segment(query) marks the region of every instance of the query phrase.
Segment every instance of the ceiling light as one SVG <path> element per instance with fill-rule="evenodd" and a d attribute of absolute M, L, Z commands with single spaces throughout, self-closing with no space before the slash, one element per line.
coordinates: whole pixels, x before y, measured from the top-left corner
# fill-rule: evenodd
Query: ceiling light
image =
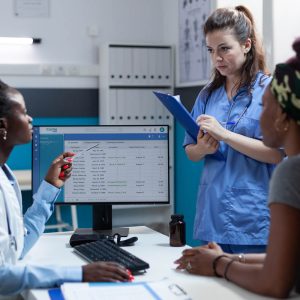
<path fill-rule="evenodd" d="M 21 37 L 0 37 L 0 44 L 13 45 L 23 45 L 40 44 L 41 42 L 41 38 L 37 38 Z"/>

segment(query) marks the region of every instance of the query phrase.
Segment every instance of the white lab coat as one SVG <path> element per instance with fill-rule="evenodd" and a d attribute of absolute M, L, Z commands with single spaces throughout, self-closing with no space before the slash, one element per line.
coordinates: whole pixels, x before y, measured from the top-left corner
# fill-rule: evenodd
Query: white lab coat
<path fill-rule="evenodd" d="M 6 165 L 2 168 L 0 168 L 0 266 L 4 264 L 15 264 L 20 257 L 21 256 L 24 244 L 24 228 L 22 210 L 22 203 L 21 192 L 18 184 L 15 177 L 8 167 Z M 11 175 L 14 180 L 14 185 L 12 185 L 5 172 L 4 173 L 4 169 Z M 10 226 L 11 236 L 9 235 L 9 231 L 8 226 Z"/>
<path fill-rule="evenodd" d="M 40 188 L 34 196 L 34 203 L 26 212 L 23 226 L 21 195 L 20 189 L 14 176 L 8 167 L 5 164 L 0 170 L 0 270 L 2 270 L 0 281 L 0 289 L 3 295 L 19 292 L 25 288 L 51 287 L 60 285 L 63 281 L 72 282 L 78 282 L 82 281 L 82 266 L 64 268 L 60 266 L 56 267 L 52 266 L 28 266 L 20 265 L 14 269 L 11 265 L 13 264 L 32 247 L 44 230 L 45 224 L 53 212 L 54 207 L 54 203 L 60 191 L 58 188 L 42 180 Z M 7 218 L 6 218 L 8 212 L 9 221 L 12 234 L 16 239 L 17 251 L 13 245 L 11 248 Z M 0 300 L 5 300 L 20 299 L 20 296 L 4 296 L 0 295 Z M 25 237 L 24 228 L 26 226 L 28 230 Z"/>

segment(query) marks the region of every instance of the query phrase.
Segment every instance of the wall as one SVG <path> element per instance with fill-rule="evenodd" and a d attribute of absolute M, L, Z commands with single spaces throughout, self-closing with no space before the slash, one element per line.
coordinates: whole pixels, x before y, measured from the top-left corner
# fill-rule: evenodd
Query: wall
<path fill-rule="evenodd" d="M 112 0 L 108 1 L 100 0 L 71 0 L 50 1 L 50 13 L 48 18 L 18 18 L 13 15 L 13 1 L 0 0 L 1 9 L 0 14 L 0 36 L 31 36 L 43 38 L 41 45 L 11 47 L 5 46 L 0 46 L 0 75 L 2 79 L 11 85 L 17 87 L 23 92 L 29 111 L 35 118 L 34 124 L 93 124 L 99 120 L 92 115 L 87 107 L 87 95 L 90 91 L 98 95 L 98 72 L 99 66 L 98 49 L 101 44 L 111 42 L 122 43 L 157 44 L 165 44 L 170 42 L 167 32 L 165 13 L 169 6 L 173 7 L 173 0 Z M 9 163 L 15 168 L 27 168 L 30 164 L 30 145 L 16 147 Z M 135 211 L 131 212 L 137 216 L 128 217 L 127 213 L 121 211 L 115 212 L 116 225 L 133 224 L 144 224 L 143 213 Z M 163 219 L 157 211 L 152 213 L 152 223 L 167 223 L 166 217 Z M 84 226 L 89 226 L 90 217 L 88 211 L 78 224 Z M 26 202 L 31 202 L 30 193 L 24 193 Z M 85 94 L 78 101 L 74 101 L 75 94 Z M 93 94 L 90 103 L 94 103 L 94 112 L 98 112 L 98 108 L 95 104 Z M 152 210 L 145 207 L 145 211 Z M 59 106 L 64 102 L 64 107 Z M 84 211 L 80 208 L 80 214 Z M 96 35 L 91 34 L 92 30 Z"/>
<path fill-rule="evenodd" d="M 274 60 L 275 64 L 286 61 L 287 59 L 295 54 L 291 47 L 292 43 L 296 37 L 300 37 L 300 20 L 299 16 L 300 8 L 300 1 L 294 0 L 283 0 L 275 1 L 273 0 L 273 30 L 274 40 L 273 44 L 274 48 Z"/>
<path fill-rule="evenodd" d="M 165 29 L 165 9 L 175 6 L 173 0 L 121 0 L 85 0 L 68 0 L 50 1 L 50 16 L 46 18 L 16 18 L 13 13 L 13 1 L 0 0 L 1 9 L 0 14 L 0 36 L 32 36 L 42 38 L 42 44 L 28 47 L 15 47 L 1 46 L 0 51 L 0 75 L 13 86 L 25 87 L 98 87 L 98 80 L 95 76 L 80 78 L 75 78 L 55 76 L 42 76 L 43 65 L 52 64 L 60 64 L 93 65 L 98 64 L 98 45 L 108 42 L 129 43 L 140 43 L 155 44 L 168 43 L 170 39 L 165 39 L 167 35 Z M 9 63 L 18 64 L 40 64 L 40 74 L 36 76 L 3 76 L 1 65 Z M 88 33 L 92 30 L 96 32 L 96 36 L 92 36 Z"/>
<path fill-rule="evenodd" d="M 29 51 L 25 53 L 22 51 L 16 50 L 10 53 L 6 52 L 4 59 L 2 49 L 0 53 L 2 58 L 0 62 L 29 63 L 41 62 L 82 63 L 98 64 L 98 50 L 97 46 L 101 43 L 108 41 L 117 41 L 120 43 L 164 43 L 164 32 L 160 29 L 164 27 L 164 9 L 165 5 L 171 4 L 171 0 L 153 0 L 149 1 L 145 0 L 112 0 L 108 1 L 104 0 L 71 0 L 50 1 L 50 16 L 47 18 L 16 18 L 12 12 L 13 1 L 1 0 L 0 35 L 28 35 L 42 38 L 43 42 L 39 49 L 33 52 Z M 99 34 L 95 37 L 89 36 L 88 29 L 93 27 Z"/>

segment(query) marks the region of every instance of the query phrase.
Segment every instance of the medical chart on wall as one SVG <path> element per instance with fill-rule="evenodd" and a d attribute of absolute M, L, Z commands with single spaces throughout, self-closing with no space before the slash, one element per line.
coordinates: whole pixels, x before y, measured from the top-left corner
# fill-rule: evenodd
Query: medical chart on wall
<path fill-rule="evenodd" d="M 179 0 L 179 46 L 178 57 L 179 71 L 177 83 L 179 86 L 205 84 L 209 78 L 211 73 L 211 69 L 209 57 L 207 50 L 202 28 L 205 21 L 210 14 L 212 9 L 212 5 L 210 0 Z"/>

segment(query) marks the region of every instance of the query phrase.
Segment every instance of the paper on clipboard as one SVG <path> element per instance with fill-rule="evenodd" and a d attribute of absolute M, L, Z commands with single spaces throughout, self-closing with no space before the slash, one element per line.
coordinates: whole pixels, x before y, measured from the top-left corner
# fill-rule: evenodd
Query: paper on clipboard
<path fill-rule="evenodd" d="M 151 282 L 118 283 L 64 283 L 61 288 L 65 300 L 99 299 L 104 300 L 130 300 L 134 299 L 153 300 L 170 300 L 168 299 L 176 300 L 192 300 L 192 298 L 186 293 L 184 289 L 171 281 L 167 279 Z"/>
<path fill-rule="evenodd" d="M 184 128 L 194 140 L 196 143 L 197 139 L 197 136 L 200 128 L 186 108 L 184 107 L 180 101 L 180 97 L 178 96 L 174 96 L 156 91 L 153 91 L 153 92 L 166 108 L 171 112 L 174 117 Z"/>

